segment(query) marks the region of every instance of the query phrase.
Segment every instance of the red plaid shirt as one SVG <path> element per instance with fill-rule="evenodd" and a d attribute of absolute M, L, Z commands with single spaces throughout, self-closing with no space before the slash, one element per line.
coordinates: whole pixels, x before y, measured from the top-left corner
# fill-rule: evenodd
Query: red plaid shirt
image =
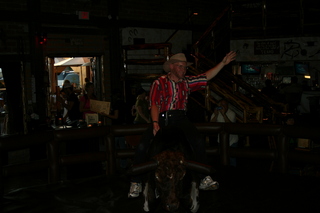
<path fill-rule="evenodd" d="M 161 77 L 154 81 L 151 87 L 150 94 L 150 105 L 157 105 L 159 108 L 159 112 L 162 112 L 170 110 L 186 110 L 188 100 L 188 96 L 191 92 L 199 90 L 204 89 L 207 84 L 207 79 L 206 74 L 201 74 L 197 76 L 185 76 L 185 78 L 180 81 L 176 83 L 170 80 L 167 75 Z"/>

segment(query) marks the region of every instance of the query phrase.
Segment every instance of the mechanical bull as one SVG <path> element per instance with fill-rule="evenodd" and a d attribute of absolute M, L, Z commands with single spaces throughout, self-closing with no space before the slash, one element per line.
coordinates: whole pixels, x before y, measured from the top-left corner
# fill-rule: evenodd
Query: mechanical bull
<path fill-rule="evenodd" d="M 150 161 L 144 164 L 132 166 L 131 174 L 138 174 L 147 173 L 143 192 L 144 198 L 144 204 L 143 209 L 147 212 L 157 209 L 159 203 L 166 211 L 171 212 L 188 211 L 197 212 L 199 205 L 199 190 L 198 192 L 199 180 L 198 173 L 207 174 L 214 172 L 214 170 L 209 166 L 192 161 L 194 158 L 194 154 L 192 149 L 182 130 L 178 128 L 162 128 L 155 137 L 149 150 L 149 157 Z"/>

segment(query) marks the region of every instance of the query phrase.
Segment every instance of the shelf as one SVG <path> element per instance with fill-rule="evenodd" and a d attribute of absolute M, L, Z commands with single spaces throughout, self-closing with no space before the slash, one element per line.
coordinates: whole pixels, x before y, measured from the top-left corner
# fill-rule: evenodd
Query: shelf
<path fill-rule="evenodd" d="M 163 64 L 169 59 L 171 51 L 172 43 L 149 43 L 147 44 L 142 44 L 126 45 L 122 46 L 124 56 L 123 61 L 125 70 L 127 74 L 132 73 L 130 78 L 134 78 L 135 74 L 137 79 L 143 78 L 147 79 L 151 76 L 140 76 L 142 75 L 137 76 L 138 73 L 134 73 L 134 69 L 138 69 L 134 66 L 129 65 L 151 65 L 152 67 L 148 66 L 138 67 L 140 73 L 148 73 L 154 68 L 159 69 L 163 69 L 158 66 Z"/>
<path fill-rule="evenodd" d="M 125 50 L 134 50 L 151 49 L 163 49 L 167 48 L 171 49 L 172 45 L 171 43 L 151 43 L 149 44 L 142 44 L 126 45 L 125 45 L 121 47 Z"/>
<path fill-rule="evenodd" d="M 161 65 L 167 60 L 163 59 L 127 59 L 129 60 L 125 60 L 124 63 L 130 65 Z"/>

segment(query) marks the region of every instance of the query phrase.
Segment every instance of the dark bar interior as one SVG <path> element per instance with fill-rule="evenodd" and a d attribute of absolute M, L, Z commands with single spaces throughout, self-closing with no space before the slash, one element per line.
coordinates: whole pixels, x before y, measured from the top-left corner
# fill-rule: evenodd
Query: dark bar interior
<path fill-rule="evenodd" d="M 162 180 L 152 172 L 160 167 L 161 161 L 146 157 L 155 141 L 151 135 L 169 125 L 181 127 L 193 152 L 183 155 L 201 158 L 206 155 L 208 162 L 204 163 L 193 159 L 179 159 L 176 164 L 189 175 L 191 171 L 211 176 L 220 186 L 215 190 L 201 190 L 202 179 L 199 175 L 199 213 L 214 212 L 320 212 L 319 200 L 320 196 L 320 77 L 320 6 L 316 0 L 229 0 L 225 1 L 165 0 L 160 2 L 137 0 L 133 1 L 95 0 L 62 1 L 44 0 L 0 0 L 0 189 L 1 195 L 0 212 L 6 213 L 23 212 L 144 212 L 145 206 L 143 194 L 133 199 L 131 189 L 132 176 L 138 174 L 143 176 L 143 180 L 154 176 L 156 181 Z M 159 193 L 150 183 L 151 198 Z M 148 159 L 141 164 L 134 164 L 139 157 Z M 163 176 L 174 180 L 174 172 Z M 191 212 L 182 206 L 179 212 Z M 153 212 L 164 212 L 160 206 Z"/>

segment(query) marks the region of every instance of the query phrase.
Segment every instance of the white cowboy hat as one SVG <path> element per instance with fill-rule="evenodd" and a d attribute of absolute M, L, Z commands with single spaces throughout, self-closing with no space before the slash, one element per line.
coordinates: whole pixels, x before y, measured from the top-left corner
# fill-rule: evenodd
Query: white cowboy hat
<path fill-rule="evenodd" d="M 178 53 L 170 57 L 170 59 L 163 64 L 163 68 L 166 73 L 170 72 L 170 66 L 168 65 L 178 62 L 186 62 L 187 64 L 187 66 L 189 66 L 194 63 L 192 63 L 187 61 L 187 60 L 184 53 Z"/>

